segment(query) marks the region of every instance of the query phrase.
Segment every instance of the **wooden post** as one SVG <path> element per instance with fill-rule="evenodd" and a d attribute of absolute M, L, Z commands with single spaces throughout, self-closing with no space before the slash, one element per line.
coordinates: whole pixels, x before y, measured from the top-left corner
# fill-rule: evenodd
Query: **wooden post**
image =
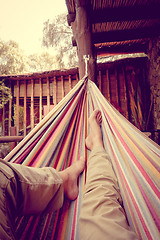
<path fill-rule="evenodd" d="M 5 134 L 5 106 L 4 104 L 2 111 L 2 133 L 4 137 Z"/>
<path fill-rule="evenodd" d="M 71 83 L 71 75 L 69 75 L 69 90 L 70 92 L 72 88 Z"/>
<path fill-rule="evenodd" d="M 119 91 L 118 80 L 118 73 L 116 68 L 115 71 L 115 79 L 116 77 L 115 82 L 116 96 L 115 95 L 116 104 L 120 107 L 119 95 Z"/>
<path fill-rule="evenodd" d="M 27 93 L 26 80 L 24 80 L 24 119 L 23 126 L 24 132 L 24 136 L 26 136 L 26 127 L 27 123 L 26 125 L 27 116 L 26 112 L 27 108 Z"/>
<path fill-rule="evenodd" d="M 9 118 L 8 131 L 10 137 L 10 130 L 11 126 L 12 114 L 11 116 L 12 110 L 12 99 L 10 99 L 9 102 Z M 11 89 L 11 79 L 10 81 L 10 91 Z M 12 92 L 12 91 L 11 90 L 11 92 Z"/>
<path fill-rule="evenodd" d="M 79 61 L 79 75 L 80 79 L 84 77 L 86 73 L 84 56 L 89 56 L 88 68 L 87 71 L 89 79 L 95 82 L 96 82 L 96 72 L 95 68 L 96 64 L 96 56 L 94 50 L 94 44 L 92 43 L 91 30 L 91 25 L 87 16 L 87 12 L 86 1 L 84 0 L 76 0 L 76 17 L 75 21 L 71 23 L 73 34 L 77 44 L 77 50 Z"/>
<path fill-rule="evenodd" d="M 79 78 L 77 73 L 76 76 L 76 80 L 79 81 Z"/>
<path fill-rule="evenodd" d="M 106 76 L 107 86 L 107 99 L 110 103 L 111 100 L 110 93 L 110 82 L 109 75 L 109 71 L 107 68 L 106 72 Z"/>
<path fill-rule="evenodd" d="M 31 129 L 35 128 L 34 127 L 34 82 L 32 78 L 31 80 Z"/>
<path fill-rule="evenodd" d="M 62 100 L 64 97 L 64 83 L 63 74 L 61 77 L 62 90 Z"/>
<path fill-rule="evenodd" d="M 123 67 L 122 69 L 123 76 L 124 82 L 124 95 L 125 105 L 126 113 L 126 117 L 129 121 L 129 104 L 127 98 L 127 82 L 125 73 L 125 69 Z"/>
<path fill-rule="evenodd" d="M 54 76 L 54 97 L 53 95 L 54 99 L 54 103 L 56 106 L 57 102 L 57 95 L 56 92 L 57 94 L 56 90 L 57 92 L 56 85 L 56 76 Z"/>
<path fill-rule="evenodd" d="M 17 132 L 16 133 L 18 137 L 19 134 L 19 95 L 20 91 L 19 86 L 19 80 L 17 80 L 17 87 L 16 102 L 16 126 Z"/>
<path fill-rule="evenodd" d="M 53 101 L 53 105 L 55 105 L 54 100 L 54 78 L 52 78 L 52 91 Z"/>
<path fill-rule="evenodd" d="M 100 70 L 99 73 L 99 89 L 102 93 L 102 74 Z"/>
<path fill-rule="evenodd" d="M 49 113 L 50 109 L 50 93 L 49 90 L 50 92 L 49 83 L 49 79 L 47 76 L 47 115 Z"/>
<path fill-rule="evenodd" d="M 10 130 L 10 136 L 15 136 L 16 134 L 16 127 L 14 126 L 15 127 L 11 127 Z M 15 145 L 16 147 L 16 142 L 11 142 L 10 145 L 11 150 L 14 149 Z"/>
<path fill-rule="evenodd" d="M 40 85 L 40 90 L 39 103 L 39 121 L 43 120 L 42 119 L 42 80 L 40 77 L 39 81 Z"/>

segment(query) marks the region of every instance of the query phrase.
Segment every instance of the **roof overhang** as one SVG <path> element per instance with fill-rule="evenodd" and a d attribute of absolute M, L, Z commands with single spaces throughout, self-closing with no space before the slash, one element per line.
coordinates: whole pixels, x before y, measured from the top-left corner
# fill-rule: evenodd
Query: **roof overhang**
<path fill-rule="evenodd" d="M 87 17 L 91 25 L 92 41 L 99 55 L 103 52 L 110 53 L 118 53 L 145 52 L 148 47 L 148 43 L 150 39 L 160 36 L 160 0 L 134 0 L 136 1 L 106 0 L 66 0 L 66 4 L 68 9 L 68 23 L 69 25 L 75 20 L 76 16 L 76 10 L 78 5 L 85 8 L 87 13 Z"/>

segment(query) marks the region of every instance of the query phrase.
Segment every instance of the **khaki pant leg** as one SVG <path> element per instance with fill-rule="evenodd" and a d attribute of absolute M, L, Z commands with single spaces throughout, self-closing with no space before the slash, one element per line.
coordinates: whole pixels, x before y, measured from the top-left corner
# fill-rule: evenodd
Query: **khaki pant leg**
<path fill-rule="evenodd" d="M 136 235 L 130 228 L 127 223 L 124 211 L 121 205 L 121 198 L 118 185 L 117 180 L 112 168 L 112 165 L 109 160 L 108 156 L 103 148 L 102 149 L 96 148 L 90 154 L 87 165 L 87 176 L 85 190 L 82 202 L 79 224 L 80 240 L 113 240 L 126 239 L 128 240 L 133 239 L 137 239 Z"/>
<path fill-rule="evenodd" d="M 18 215 L 34 214 L 47 213 L 56 210 L 62 206 L 63 202 L 63 187 L 62 180 L 60 176 L 55 169 L 49 167 L 39 168 L 34 168 L 12 163 L 7 163 L 3 161 L 0 161 L 0 172 L 3 177 L 3 181 L 0 182 L 0 189 L 1 193 L 0 198 L 0 210 L 3 216 L 2 218 L 0 217 L 0 239 L 4 239 L 1 236 L 5 230 L 9 228 L 14 236 L 14 225 L 15 217 Z M 10 238 L 6 238 L 7 240 Z"/>
<path fill-rule="evenodd" d="M 3 240 L 15 240 L 14 229 L 14 222 L 12 220 L 12 216 L 11 218 L 8 211 L 8 207 L 6 195 L 6 189 L 8 185 L 10 182 L 10 181 L 0 170 L 0 239 Z M 14 212 L 14 209 L 13 210 Z"/>

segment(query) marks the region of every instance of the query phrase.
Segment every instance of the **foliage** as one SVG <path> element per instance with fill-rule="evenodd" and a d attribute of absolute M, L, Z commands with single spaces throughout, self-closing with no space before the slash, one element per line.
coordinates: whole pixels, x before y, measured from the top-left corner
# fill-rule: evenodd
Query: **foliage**
<path fill-rule="evenodd" d="M 7 42 L 0 40 L 0 75 L 19 74 L 26 72 L 31 72 L 46 71 L 53 70 L 56 66 L 57 59 L 52 56 L 46 52 L 39 55 L 35 54 L 29 55 L 30 56 L 25 56 L 21 50 L 20 50 L 18 45 L 16 42 L 12 41 L 7 41 Z M 2 79 L 0 82 L 0 110 L 12 97 L 11 92 L 9 87 L 6 86 L 4 81 Z"/>
<path fill-rule="evenodd" d="M 25 67 L 25 58 L 20 50 L 18 45 L 16 42 L 12 41 L 5 42 L 5 41 L 0 40 L 0 75 L 17 74 L 24 72 L 26 68 Z"/>
<path fill-rule="evenodd" d="M 37 71 L 35 72 L 44 71 L 49 71 L 54 69 L 57 68 L 57 58 L 50 55 L 49 53 L 45 52 L 39 55 L 35 54 L 33 54 L 28 56 L 27 64 L 27 68 L 29 72 L 33 72 Z"/>
<path fill-rule="evenodd" d="M 7 42 L 0 40 L 0 75 L 19 74 L 30 72 L 32 72 L 47 71 L 52 70 L 58 67 L 57 62 L 58 61 L 56 57 L 51 55 L 47 52 L 44 52 L 38 55 L 39 54 L 33 54 L 28 56 L 24 55 L 23 51 L 20 50 L 18 45 L 16 42 L 12 41 L 7 41 Z"/>
<path fill-rule="evenodd" d="M 3 107 L 9 100 L 10 99 L 12 98 L 10 87 L 9 89 L 7 86 L 6 87 L 3 80 L 0 80 L 0 109 L 4 108 Z"/>
<path fill-rule="evenodd" d="M 47 47 L 54 47 L 54 51 L 56 52 L 57 59 L 59 64 L 59 68 L 63 68 L 64 66 L 71 67 L 75 67 L 77 64 L 77 59 L 76 48 L 73 47 L 71 37 L 72 37 L 72 33 L 71 29 L 68 25 L 66 18 L 66 14 L 60 14 L 53 19 L 53 21 L 48 20 L 44 22 L 43 35 L 43 46 Z"/>

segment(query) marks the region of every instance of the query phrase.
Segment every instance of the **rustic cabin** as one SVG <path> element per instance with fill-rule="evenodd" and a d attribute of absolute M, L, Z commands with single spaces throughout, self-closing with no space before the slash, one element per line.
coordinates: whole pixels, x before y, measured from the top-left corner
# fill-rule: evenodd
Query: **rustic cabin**
<path fill-rule="evenodd" d="M 98 106 L 102 110 L 104 123 L 102 129 L 104 140 L 104 145 L 108 150 L 119 183 L 125 210 L 129 224 L 136 233 L 139 239 L 159 239 L 159 189 L 159 163 L 160 153 L 159 149 L 160 139 L 160 16 L 160 0 L 137 0 L 133 1 L 125 0 L 66 0 L 68 25 L 72 28 L 73 36 L 71 41 L 76 48 L 79 61 L 79 67 L 69 69 L 19 75 L 0 76 L 11 90 L 12 97 L 0 111 L 0 143 L 10 142 L 12 151 L 6 156 L 5 160 L 34 167 L 50 166 L 60 170 L 69 165 L 82 155 L 87 158 L 88 154 L 85 145 L 85 139 L 88 133 L 87 121 L 90 112 Z M 53 214 L 27 217 L 23 217 L 16 222 L 18 239 L 79 239 L 78 219 L 80 210 L 83 188 L 85 180 L 85 172 L 80 179 L 80 191 L 79 198 L 71 203 L 66 200 L 62 208 Z"/>
<path fill-rule="evenodd" d="M 8 76 L 3 76 L 1 77 L 10 88 L 12 92 L 12 98 L 1 110 L 1 136 L 23 136 L 23 137 L 32 130 L 52 108 L 74 87 L 79 80 L 79 75 L 78 68 L 72 68 L 74 69 L 62 70 L 58 70 L 40 73 L 33 73 L 24 75 Z M 129 120 L 136 124 L 138 123 L 134 121 L 130 102 L 131 82 L 137 89 L 140 88 L 141 99 L 143 107 L 143 111 L 147 111 L 151 103 L 147 96 L 150 94 L 149 85 L 146 74 L 147 64 L 148 60 L 146 55 L 139 55 L 138 57 L 126 58 L 112 62 L 101 63 L 97 64 L 97 76 L 96 78 L 98 87 L 106 99 L 110 102 Z M 147 127 L 139 125 L 140 130 L 149 131 L 149 123 Z M 151 113 L 148 121 L 152 118 Z M 14 139 L 22 139 L 22 137 Z M 5 137 L 4 141 L 8 139 Z"/>

